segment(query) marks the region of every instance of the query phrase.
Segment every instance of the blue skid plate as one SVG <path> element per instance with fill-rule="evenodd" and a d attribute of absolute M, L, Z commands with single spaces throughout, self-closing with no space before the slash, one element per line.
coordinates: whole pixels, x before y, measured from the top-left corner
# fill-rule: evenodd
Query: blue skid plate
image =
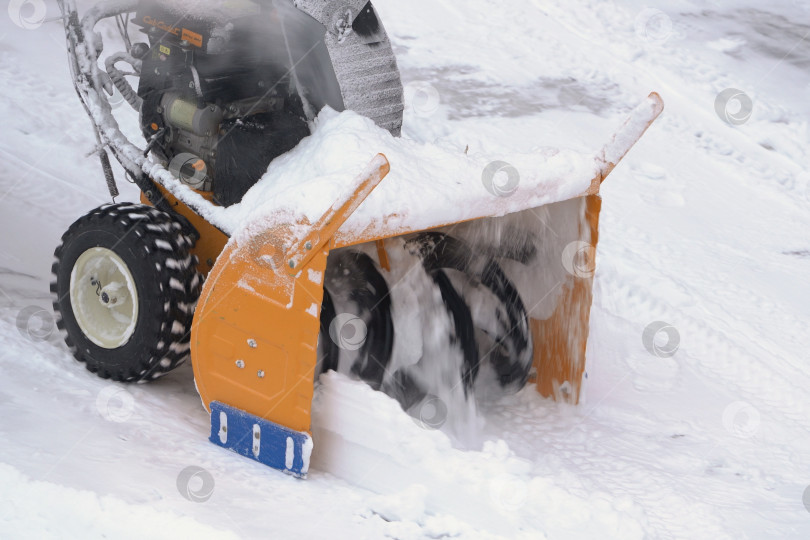
<path fill-rule="evenodd" d="M 306 478 L 313 444 L 309 434 L 292 430 L 228 405 L 216 401 L 211 403 L 211 442 L 276 469 L 300 478 Z"/>

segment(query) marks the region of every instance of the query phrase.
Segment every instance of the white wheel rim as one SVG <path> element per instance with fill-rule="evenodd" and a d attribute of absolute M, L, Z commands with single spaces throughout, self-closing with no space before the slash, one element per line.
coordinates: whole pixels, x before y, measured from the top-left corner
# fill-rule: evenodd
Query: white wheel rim
<path fill-rule="evenodd" d="M 109 249 L 97 247 L 89 249 L 78 258 L 72 269 L 70 281 L 70 298 L 74 316 L 80 328 L 86 337 L 95 344 L 106 349 L 116 349 L 127 343 L 134 333 L 138 317 L 138 295 L 134 280 L 126 264 L 116 253 Z"/>

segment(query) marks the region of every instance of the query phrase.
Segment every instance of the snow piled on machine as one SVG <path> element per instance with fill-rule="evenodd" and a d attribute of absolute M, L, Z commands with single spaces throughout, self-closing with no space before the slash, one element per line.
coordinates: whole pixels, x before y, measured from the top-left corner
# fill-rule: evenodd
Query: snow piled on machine
<path fill-rule="evenodd" d="M 595 156 L 554 149 L 541 149 L 528 153 L 518 153 L 491 140 L 486 149 L 471 153 L 440 140 L 429 143 L 393 136 L 370 120 L 350 111 L 339 113 L 326 107 L 314 123 L 312 135 L 301 142 L 297 148 L 273 162 L 265 175 L 245 196 L 240 204 L 217 210 L 216 223 L 238 237 L 240 229 L 289 223 L 289 214 L 304 216 L 312 223 L 345 194 L 348 185 L 379 152 L 385 154 L 391 165 L 391 172 L 345 224 L 340 234 L 360 233 L 372 224 L 384 222 L 387 229 L 420 230 L 488 215 L 501 215 L 574 197 L 585 192 L 599 171 Z M 492 178 L 487 176 L 488 166 L 500 162 L 511 165 L 512 169 L 496 172 Z M 507 188 L 499 197 L 488 190 L 488 182 Z"/>

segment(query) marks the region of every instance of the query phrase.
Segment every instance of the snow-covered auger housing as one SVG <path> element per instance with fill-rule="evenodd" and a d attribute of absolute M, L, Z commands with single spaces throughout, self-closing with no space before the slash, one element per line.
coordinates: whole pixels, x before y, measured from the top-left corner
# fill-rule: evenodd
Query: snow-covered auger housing
<path fill-rule="evenodd" d="M 294 475 L 306 476 L 312 446 L 310 413 L 316 376 L 328 368 L 348 373 L 393 396 L 407 411 L 436 396 L 446 402 L 470 403 L 533 382 L 541 394 L 572 403 L 579 401 L 584 370 L 600 208 L 599 186 L 664 108 L 658 94 L 650 94 L 606 145 L 591 155 L 555 150 L 511 156 L 508 162 L 473 153 L 448 156 L 442 167 L 427 165 L 431 181 L 408 176 L 408 163 L 395 157 L 419 146 L 399 139 L 403 114 L 403 88 L 388 37 L 371 3 L 364 0 L 249 0 L 231 3 L 177 0 L 107 0 L 79 19 L 74 0 L 61 0 L 74 84 L 97 132 L 99 153 L 112 198 L 118 195 L 109 152 L 141 191 L 143 204 L 106 205 L 76 222 L 57 249 L 53 290 L 59 323 L 75 356 L 100 375 L 122 381 L 146 381 L 171 370 L 190 355 L 199 392 L 211 416 L 211 441 Z M 305 152 L 318 146 L 313 120 L 323 108 L 353 111 L 374 121 L 377 127 L 353 122 L 379 139 L 345 151 L 364 157 L 354 168 L 331 168 Z M 260 201 L 267 178 L 281 155 L 312 165 L 312 177 L 294 179 L 295 197 Z M 137 145 L 124 136 L 112 112 L 111 97 L 137 110 L 145 143 Z M 102 40 L 94 28 L 102 19 L 116 20 L 127 50 L 106 56 L 101 68 Z M 129 23 L 140 26 L 145 42 L 132 42 Z"/>

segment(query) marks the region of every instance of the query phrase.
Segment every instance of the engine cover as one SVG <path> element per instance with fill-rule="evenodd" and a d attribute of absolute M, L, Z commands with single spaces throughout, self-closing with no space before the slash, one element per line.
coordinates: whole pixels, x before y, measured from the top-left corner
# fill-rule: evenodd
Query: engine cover
<path fill-rule="evenodd" d="M 215 201 L 225 206 L 239 202 L 246 191 L 260 179 L 273 159 L 295 147 L 310 132 L 308 124 L 325 105 L 339 111 L 348 108 L 367 115 L 398 136 L 402 117 L 402 87 L 389 41 L 369 1 L 345 12 L 342 26 L 319 20 L 325 16 L 311 0 L 297 8 L 291 0 L 258 2 L 247 0 L 229 3 L 201 2 L 189 13 L 180 0 L 144 0 L 140 4 L 134 21 L 148 37 L 149 46 L 142 63 L 138 94 L 142 99 L 141 126 L 152 151 L 193 188 L 214 193 Z M 183 165 L 194 163 L 193 172 Z"/>

